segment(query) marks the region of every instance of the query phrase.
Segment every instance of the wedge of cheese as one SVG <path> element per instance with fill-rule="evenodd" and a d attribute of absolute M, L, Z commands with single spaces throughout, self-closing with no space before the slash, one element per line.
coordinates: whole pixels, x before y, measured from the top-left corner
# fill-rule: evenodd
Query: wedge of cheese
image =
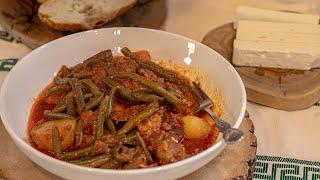
<path fill-rule="evenodd" d="M 319 15 L 312 15 L 293 13 L 278 11 L 261 9 L 252 7 L 244 6 L 238 6 L 236 10 L 236 20 L 235 18 L 234 28 L 237 28 L 237 22 L 240 20 L 254 20 L 258 21 L 279 22 L 287 22 L 291 23 L 308 24 L 319 24 L 320 19 Z"/>
<path fill-rule="evenodd" d="M 269 67 L 273 68 L 292 69 L 307 70 L 320 67 L 320 25 L 271 22 L 255 21 L 251 21 L 241 20 L 238 27 L 235 42 L 234 40 L 233 62 L 235 65 L 244 66 Z"/>
<path fill-rule="evenodd" d="M 284 42 L 289 43 L 294 42 L 309 43 L 313 43 L 320 42 L 320 25 L 303 24 L 279 23 L 268 22 L 240 20 L 238 26 L 236 37 L 237 40 L 259 41 L 268 42 Z"/>
<path fill-rule="evenodd" d="M 289 42 L 291 43 L 283 42 L 274 42 L 258 41 L 234 40 L 233 62 L 235 65 L 246 66 L 266 67 L 287 69 L 291 69 L 308 70 L 312 68 L 320 67 L 320 42 L 311 43 L 295 42 Z"/>
<path fill-rule="evenodd" d="M 239 29 L 237 29 L 237 33 L 240 31 L 249 31 L 254 32 L 252 31 L 259 32 L 263 31 L 272 32 L 277 32 L 294 33 L 313 34 L 320 35 L 320 25 L 316 24 L 305 24 L 287 23 L 275 22 L 255 21 L 241 20 L 237 23 L 239 24 Z"/>

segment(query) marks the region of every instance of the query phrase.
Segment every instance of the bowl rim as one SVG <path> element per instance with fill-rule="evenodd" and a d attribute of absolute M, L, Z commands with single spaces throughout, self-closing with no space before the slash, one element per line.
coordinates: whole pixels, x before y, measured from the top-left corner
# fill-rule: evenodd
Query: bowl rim
<path fill-rule="evenodd" d="M 85 167 L 76 165 L 56 159 L 41 152 L 36 149 L 29 144 L 25 139 L 21 138 L 12 130 L 8 120 L 2 107 L 6 106 L 5 105 L 4 100 L 5 89 L 7 89 L 7 85 L 12 74 L 16 71 L 17 67 L 23 66 L 26 61 L 32 60 L 32 56 L 36 55 L 41 50 L 46 47 L 54 46 L 61 41 L 72 40 L 72 38 L 80 36 L 85 36 L 93 33 L 97 34 L 116 30 L 137 31 L 149 31 L 158 34 L 173 36 L 175 38 L 182 39 L 186 41 L 192 42 L 208 51 L 217 55 L 218 59 L 222 60 L 233 73 L 240 84 L 241 89 L 240 90 L 243 98 L 241 103 L 242 107 L 233 127 L 238 129 L 245 115 L 247 101 L 247 97 L 245 89 L 244 84 L 240 76 L 232 65 L 221 55 L 212 49 L 205 45 L 201 43 L 184 36 L 169 32 L 165 31 L 145 28 L 129 27 L 116 27 L 112 28 L 104 28 L 85 31 L 72 34 L 59 38 L 41 46 L 35 49 L 22 58 L 11 70 L 3 82 L 0 92 L 0 116 L 6 130 L 11 137 L 21 150 L 23 149 L 33 154 L 38 158 L 42 159 L 46 161 L 51 164 L 54 164 L 63 168 L 70 168 L 76 171 L 88 171 L 100 174 L 114 174 L 121 175 L 140 174 L 156 172 L 163 171 L 180 166 L 185 165 L 209 155 L 210 154 L 220 148 L 220 147 L 225 148 L 226 144 L 222 139 L 218 140 L 217 142 L 207 149 L 197 154 L 177 162 L 159 166 L 155 167 L 139 169 L 121 170 L 102 169 Z"/>

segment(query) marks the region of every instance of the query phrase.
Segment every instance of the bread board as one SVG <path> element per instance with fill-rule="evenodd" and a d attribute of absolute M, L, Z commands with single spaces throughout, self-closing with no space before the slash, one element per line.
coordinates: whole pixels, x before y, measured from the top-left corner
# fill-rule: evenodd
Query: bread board
<path fill-rule="evenodd" d="M 290 111 L 305 109 L 310 107 L 320 100 L 320 70 L 319 68 L 306 71 L 298 70 L 291 70 L 271 68 L 251 67 L 234 66 L 244 82 L 249 102 L 253 102 L 278 109 Z M 208 46 L 216 51 L 226 58 L 230 62 L 232 62 L 233 42 L 236 36 L 236 30 L 233 29 L 233 22 L 219 27 L 211 31 L 203 38 L 202 43 Z"/>
<path fill-rule="evenodd" d="M 39 19 L 37 15 L 37 7 L 38 5 L 35 0 L 0 0 L 0 23 L 5 30 L 9 32 L 12 36 L 21 40 L 25 44 L 29 47 L 33 49 L 38 47 L 48 42 L 53 40 L 64 36 L 71 33 L 58 31 L 50 28 L 46 25 L 42 23 Z M 164 21 L 167 13 L 166 0 L 149 0 L 148 2 L 139 4 L 137 5 L 126 13 L 104 26 L 105 27 L 119 27 L 123 26 L 130 27 L 138 27 L 151 28 L 156 29 L 160 27 Z"/>
<path fill-rule="evenodd" d="M 247 112 L 240 128 L 244 131 L 245 137 L 241 142 L 229 146 L 217 157 L 212 161 L 203 167 L 189 175 L 182 178 L 179 180 L 188 180 L 199 179 L 203 180 L 220 179 L 252 179 L 253 172 L 255 167 L 257 144 L 257 140 L 254 134 L 254 126 Z M 3 127 L 1 120 L 0 123 L 0 141 L 6 146 L 0 146 L 0 157 L 3 157 L 0 163 L 0 179 L 19 179 L 30 180 L 34 179 L 53 180 L 60 180 L 62 179 L 48 172 L 29 160 L 15 145 Z"/>

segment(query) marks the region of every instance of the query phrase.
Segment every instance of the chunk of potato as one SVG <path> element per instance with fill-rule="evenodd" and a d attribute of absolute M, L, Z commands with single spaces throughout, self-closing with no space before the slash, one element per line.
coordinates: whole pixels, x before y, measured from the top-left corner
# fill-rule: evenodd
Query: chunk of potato
<path fill-rule="evenodd" d="M 53 126 L 55 126 L 59 129 L 61 141 L 61 146 L 63 151 L 67 149 L 71 146 L 73 145 L 74 137 L 74 133 L 76 124 L 76 120 L 72 119 L 61 119 L 63 120 L 59 120 L 49 121 L 45 122 L 32 128 L 30 135 L 33 142 L 37 145 L 39 149 L 47 151 L 53 151 L 52 134 L 52 130 Z"/>
<path fill-rule="evenodd" d="M 198 139 L 207 137 L 207 136 L 210 132 L 212 128 L 207 122 L 207 121 L 201 118 L 194 116 L 185 116 L 182 118 L 183 124 L 183 130 L 186 138 L 191 139 Z"/>

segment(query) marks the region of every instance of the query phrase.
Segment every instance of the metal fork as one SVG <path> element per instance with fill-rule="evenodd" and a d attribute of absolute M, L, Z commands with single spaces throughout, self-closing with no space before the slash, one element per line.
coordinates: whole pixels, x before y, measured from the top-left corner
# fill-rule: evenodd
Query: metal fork
<path fill-rule="evenodd" d="M 198 93 L 199 99 L 200 100 L 198 109 L 195 111 L 198 112 L 202 110 L 208 113 L 215 122 L 216 123 L 218 128 L 223 134 L 223 138 L 227 144 L 231 144 L 242 140 L 244 136 L 243 132 L 241 130 L 237 129 L 231 127 L 230 123 L 227 122 L 223 120 L 214 113 L 211 109 L 212 106 L 214 106 L 214 104 L 213 102 L 203 90 L 194 82 L 193 83 L 195 88 Z"/>

